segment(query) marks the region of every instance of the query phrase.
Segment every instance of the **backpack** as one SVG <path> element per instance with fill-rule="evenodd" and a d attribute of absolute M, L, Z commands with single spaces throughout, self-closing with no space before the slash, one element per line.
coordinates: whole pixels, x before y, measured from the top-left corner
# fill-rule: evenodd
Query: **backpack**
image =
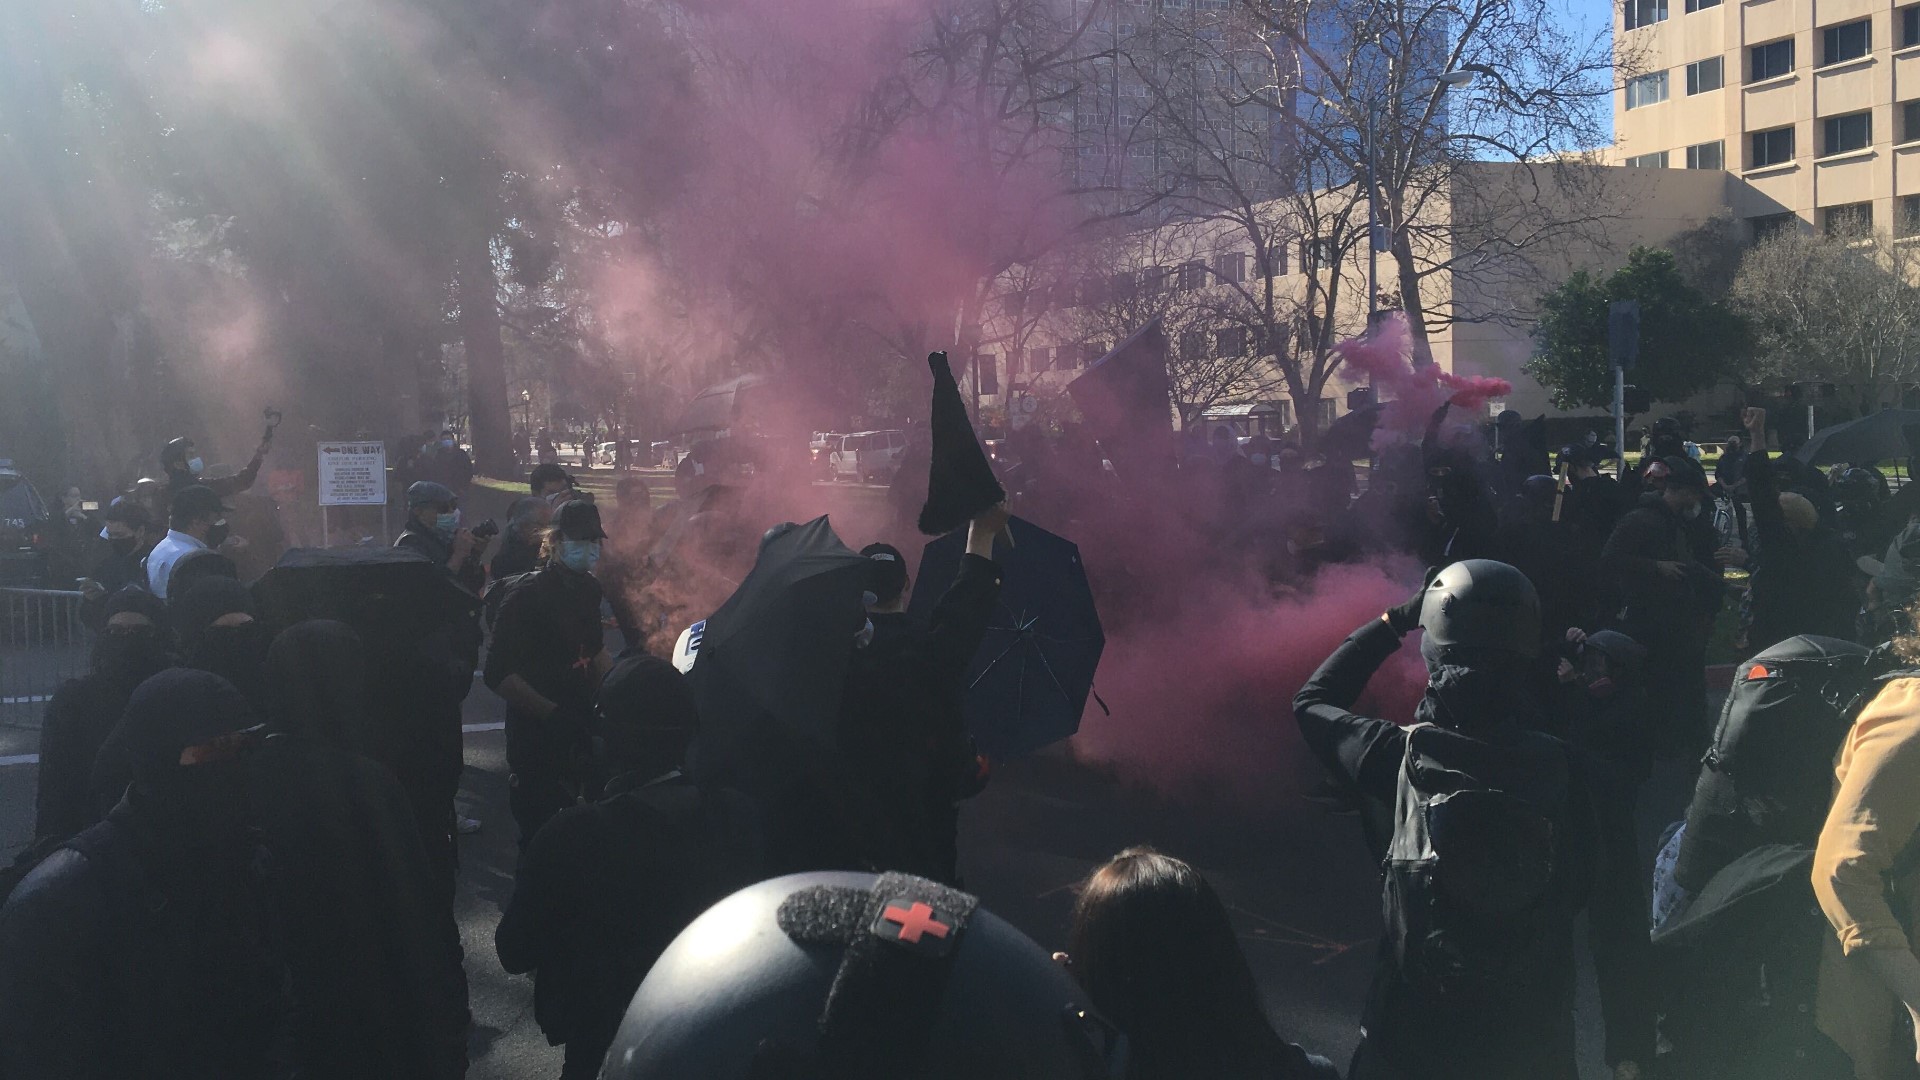
<path fill-rule="evenodd" d="M 509 597 L 537 579 L 542 570 L 537 569 L 489 581 L 481 595 L 483 623 L 487 636 L 491 638 L 498 617 Z"/>
<path fill-rule="evenodd" d="M 1561 793 L 1552 805 L 1508 791 L 1480 788 L 1443 792 L 1423 786 L 1423 770 L 1415 768 L 1416 747 L 1431 724 L 1408 729 L 1396 800 L 1396 826 L 1385 861 L 1385 921 L 1402 977 L 1414 986 L 1433 995 L 1484 995 L 1525 985 L 1566 946 L 1577 901 L 1568 794 L 1572 780 L 1566 749 L 1557 740 L 1533 732 L 1522 733 L 1520 747 L 1537 761 L 1543 790 Z"/>
<path fill-rule="evenodd" d="M 1858 711 L 1888 679 L 1916 674 L 1894 669 L 1886 654 L 1839 639 L 1800 635 L 1767 648 L 1739 667 L 1696 782 L 1674 871 L 1677 884 L 1694 894 L 1734 859 L 1763 844 L 1815 845 L 1831 801 L 1834 757 Z"/>

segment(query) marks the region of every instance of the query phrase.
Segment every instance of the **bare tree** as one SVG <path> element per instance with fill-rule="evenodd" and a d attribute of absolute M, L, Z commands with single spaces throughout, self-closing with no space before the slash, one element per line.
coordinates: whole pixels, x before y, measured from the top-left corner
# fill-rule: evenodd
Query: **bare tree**
<path fill-rule="evenodd" d="M 1537 278 L 1536 257 L 1556 255 L 1577 238 L 1606 248 L 1608 227 L 1620 212 L 1604 187 L 1607 174 L 1579 151 L 1604 144 L 1615 79 L 1633 75 L 1642 62 L 1632 41 L 1614 50 L 1606 30 L 1584 38 L 1569 32 L 1550 0 L 1242 0 L 1244 8 L 1265 30 L 1274 59 L 1270 84 L 1245 89 L 1249 100 L 1265 101 L 1286 119 L 1299 151 L 1320 156 L 1346 180 L 1372 187 L 1378 206 L 1379 245 L 1391 254 L 1397 293 L 1414 333 L 1416 357 L 1430 357 L 1429 333 L 1454 322 L 1518 322 L 1530 315 L 1511 306 L 1509 284 Z M 1523 166 L 1490 189 L 1482 161 L 1514 162 Z M 1422 283 L 1442 276 L 1451 284 L 1433 309 Z"/>
<path fill-rule="evenodd" d="M 1752 319 L 1758 340 L 1757 374 L 1800 380 L 1829 380 L 1849 389 L 1861 414 L 1875 410 L 1884 396 L 1920 380 L 1920 258 L 1920 248 L 1894 241 L 1884 233 L 1862 231 L 1823 235 L 1788 229 L 1759 242 L 1743 257 L 1733 283 L 1733 302 Z"/>

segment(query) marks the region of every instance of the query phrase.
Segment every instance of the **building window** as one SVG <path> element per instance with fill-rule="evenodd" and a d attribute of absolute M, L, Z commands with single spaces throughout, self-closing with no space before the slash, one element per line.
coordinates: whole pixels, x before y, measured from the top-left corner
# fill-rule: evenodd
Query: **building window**
<path fill-rule="evenodd" d="M 1860 20 L 1854 22 L 1828 27 L 1823 30 L 1822 64 L 1827 65 L 1845 62 L 1867 55 L 1871 50 L 1871 20 Z"/>
<path fill-rule="evenodd" d="M 1829 156 L 1866 148 L 1872 143 L 1871 112 L 1867 111 L 1826 118 L 1822 121 L 1824 154 Z"/>
<path fill-rule="evenodd" d="M 1787 232 L 1797 227 L 1797 215 L 1791 212 L 1778 213 L 1753 217 L 1748 219 L 1756 243 Z"/>
<path fill-rule="evenodd" d="M 1647 168 L 1669 168 L 1669 151 L 1663 151 L 1658 152 L 1630 157 L 1625 160 L 1626 167 Z"/>
<path fill-rule="evenodd" d="M 1900 36 L 1901 48 L 1920 45 L 1920 3 L 1900 9 Z"/>
<path fill-rule="evenodd" d="M 1625 0 L 1624 7 L 1625 28 L 1630 30 L 1664 21 L 1668 18 L 1668 0 Z"/>
<path fill-rule="evenodd" d="M 1182 263 L 1179 269 L 1179 287 L 1181 291 L 1196 291 L 1202 289 L 1206 286 L 1207 269 L 1204 263 L 1196 262 Z"/>
<path fill-rule="evenodd" d="M 1317 410 L 1318 426 L 1322 431 L 1336 418 L 1336 403 L 1333 397 L 1323 397 L 1317 403 Z M 1662 10 L 1664 18 L 1664 5 Z"/>
<path fill-rule="evenodd" d="M 1791 162 L 1795 155 L 1795 145 L 1794 130 L 1791 126 L 1751 133 L 1751 153 L 1750 168 L 1759 168 Z"/>
<path fill-rule="evenodd" d="M 1920 194 L 1901 197 L 1898 204 L 1897 225 L 1898 235 L 1905 237 L 1920 236 Z"/>
<path fill-rule="evenodd" d="M 1750 61 L 1750 83 L 1789 74 L 1794 68 L 1794 42 L 1790 37 L 1762 45 L 1754 46 L 1749 49 Z"/>
<path fill-rule="evenodd" d="M 1828 236 L 1861 236 L 1872 231 L 1872 205 L 1869 201 L 1828 207 L 1821 211 L 1823 229 Z"/>
<path fill-rule="evenodd" d="M 1244 281 L 1246 263 L 1244 254 L 1235 252 L 1218 254 L 1213 259 L 1213 271 L 1217 279 L 1225 283 L 1236 284 Z"/>
<path fill-rule="evenodd" d="M 1685 0 L 1684 11 L 1690 13 L 1719 6 L 1722 0 Z"/>
<path fill-rule="evenodd" d="M 999 392 L 998 364 L 996 355 L 989 352 L 975 353 L 974 360 L 978 392 L 983 395 L 997 396 Z"/>
<path fill-rule="evenodd" d="M 1637 77 L 1628 81 L 1625 86 L 1625 108 L 1629 110 L 1665 101 L 1668 97 L 1668 72 L 1660 71 Z"/>
<path fill-rule="evenodd" d="M 1288 273 L 1287 251 L 1285 245 L 1275 245 L 1268 248 L 1264 260 L 1255 256 L 1261 278 L 1284 276 Z"/>
<path fill-rule="evenodd" d="M 1905 142 L 1920 141 L 1920 99 L 1902 103 L 1899 107 L 1902 125 L 1901 136 L 1901 141 Z"/>
<path fill-rule="evenodd" d="M 1720 140 L 1689 146 L 1686 151 L 1688 169 L 1711 169 L 1716 170 L 1724 168 L 1724 142 Z"/>
<path fill-rule="evenodd" d="M 1315 237 L 1302 240 L 1302 264 L 1320 269 L 1330 268 L 1339 262 L 1340 246 L 1335 237 Z"/>
<path fill-rule="evenodd" d="M 1025 372 L 1026 358 L 1031 350 L 1010 348 L 1007 353 L 1006 363 L 1009 382 Z"/>
<path fill-rule="evenodd" d="M 1686 92 L 1689 96 L 1721 89 L 1723 85 L 1723 58 L 1718 56 L 1690 64 L 1686 68 Z"/>
<path fill-rule="evenodd" d="M 1189 361 L 1195 361 L 1205 358 L 1207 346 L 1207 337 L 1204 331 L 1185 331 L 1180 334 L 1179 341 L 1179 353 L 1182 358 Z"/>
<path fill-rule="evenodd" d="M 1241 356 L 1246 350 L 1246 332 L 1244 328 L 1235 327 L 1216 331 L 1215 336 L 1215 356 L 1222 358 L 1235 358 Z"/>

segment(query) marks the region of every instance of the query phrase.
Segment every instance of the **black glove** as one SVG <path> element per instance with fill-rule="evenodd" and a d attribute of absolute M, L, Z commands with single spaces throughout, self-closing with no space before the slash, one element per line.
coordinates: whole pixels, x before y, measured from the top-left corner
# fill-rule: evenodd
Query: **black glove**
<path fill-rule="evenodd" d="M 1396 633 L 1403 636 L 1419 626 L 1421 614 L 1428 583 L 1423 583 L 1407 600 L 1387 610 L 1384 614 L 1385 620 Z"/>

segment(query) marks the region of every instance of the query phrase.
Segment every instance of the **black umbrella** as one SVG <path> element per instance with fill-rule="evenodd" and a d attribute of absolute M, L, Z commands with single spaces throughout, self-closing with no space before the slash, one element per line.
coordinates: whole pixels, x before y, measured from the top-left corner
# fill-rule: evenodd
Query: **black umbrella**
<path fill-rule="evenodd" d="M 704 389 L 691 401 L 669 433 L 682 434 L 699 431 L 715 431 L 732 428 L 753 396 L 753 388 L 764 385 L 764 378 L 756 375 L 744 375 Z"/>
<path fill-rule="evenodd" d="M 1003 583 L 998 603 L 981 648 L 968 669 L 965 717 L 980 751 L 997 760 L 1024 755 L 1077 732 L 1104 645 L 1104 635 L 1077 545 L 1017 517 L 1008 524 L 1016 545 L 999 552 Z M 956 578 L 965 546 L 965 532 L 956 532 L 926 545 L 910 610 L 926 618 L 947 584 Z"/>
<path fill-rule="evenodd" d="M 1906 458 L 1917 455 L 1916 449 L 1910 446 L 1906 434 L 1907 428 L 1920 423 L 1920 410 L 1888 409 L 1851 421 L 1831 426 L 1818 431 L 1802 445 L 1795 455 L 1802 461 L 1815 466 L 1842 462 L 1857 463 Z"/>
<path fill-rule="evenodd" d="M 762 725 L 771 720 L 780 736 L 795 734 L 823 745 L 833 742 L 848 662 L 866 618 L 862 602 L 871 564 L 843 544 L 824 515 L 803 525 L 790 526 L 763 543 L 754 567 L 731 596 L 706 622 L 692 680 L 701 715 L 701 753 L 722 756 L 751 751 Z"/>
<path fill-rule="evenodd" d="M 444 569 L 416 552 L 401 548 L 355 547 L 326 549 L 291 548 L 251 588 L 267 623 L 281 629 L 309 619 L 334 619 L 351 625 L 373 649 L 410 647 L 422 637 L 479 609 L 481 599 L 457 583 Z"/>

